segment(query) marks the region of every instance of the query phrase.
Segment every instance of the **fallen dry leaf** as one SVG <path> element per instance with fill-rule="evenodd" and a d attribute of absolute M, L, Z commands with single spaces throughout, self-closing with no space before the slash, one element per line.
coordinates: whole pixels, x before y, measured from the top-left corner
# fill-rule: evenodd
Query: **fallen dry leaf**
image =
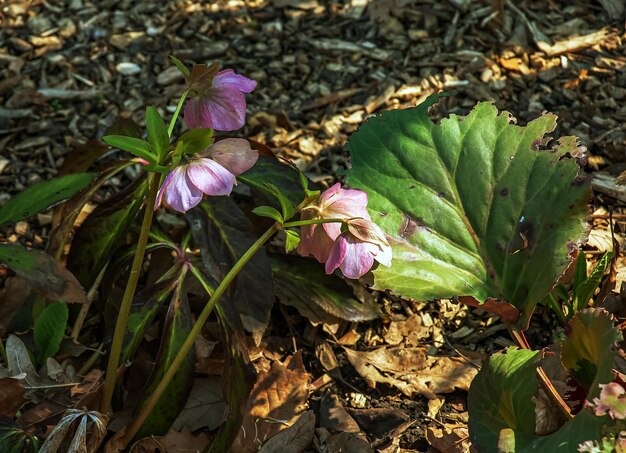
<path fill-rule="evenodd" d="M 443 429 L 436 427 L 428 427 L 426 434 L 426 437 L 431 446 L 441 453 L 465 453 L 470 451 L 470 446 L 469 433 L 467 427 L 457 427 L 451 426 Z"/>
<path fill-rule="evenodd" d="M 249 400 L 244 411 L 244 417 L 241 428 L 229 451 L 240 453 L 256 452 L 261 445 L 277 433 L 294 423 L 297 417 L 305 410 L 309 392 L 308 387 L 311 377 L 304 367 L 300 352 L 286 359 L 284 363 L 275 360 L 268 373 L 260 373 L 250 395 Z"/>
<path fill-rule="evenodd" d="M 13 418 L 23 404 L 27 401 L 24 397 L 25 392 L 25 388 L 21 385 L 17 379 L 8 377 L 6 378 L 0 379 L 0 415 Z"/>
<path fill-rule="evenodd" d="M 280 432 L 271 438 L 259 449 L 259 453 L 284 453 L 282 452 L 298 453 L 302 452 L 312 443 L 314 436 L 316 418 L 313 411 L 309 410 L 300 416 L 294 424 Z"/>
<path fill-rule="evenodd" d="M 397 388 L 409 397 L 417 393 L 421 394 L 430 399 L 435 398 L 438 393 L 448 393 L 457 389 L 468 390 L 470 384 L 477 371 L 476 365 L 461 358 L 451 357 L 437 357 L 427 356 L 424 349 L 418 348 L 389 348 L 383 347 L 373 351 L 365 352 L 352 350 L 344 348 L 347 357 L 350 362 L 371 387 L 375 387 L 377 383 L 385 383 Z"/>
<path fill-rule="evenodd" d="M 397 321 L 391 322 L 386 333 L 384 335 L 384 339 L 386 343 L 394 346 L 404 342 L 405 346 L 414 347 L 420 345 L 420 340 L 430 337 L 430 328 L 425 326 L 420 316 L 414 315 L 402 321 Z"/>

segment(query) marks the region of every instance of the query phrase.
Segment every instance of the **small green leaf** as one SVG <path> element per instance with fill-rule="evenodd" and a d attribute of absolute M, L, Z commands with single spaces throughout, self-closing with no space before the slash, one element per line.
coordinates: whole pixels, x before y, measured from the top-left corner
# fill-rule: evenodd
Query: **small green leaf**
<path fill-rule="evenodd" d="M 128 152 L 151 163 L 157 163 L 158 159 L 152 152 L 149 143 L 143 139 L 118 135 L 110 135 L 102 137 L 102 140 L 106 143 L 112 146 Z"/>
<path fill-rule="evenodd" d="M 585 253 L 581 250 L 578 255 L 575 266 L 575 270 L 573 280 L 573 287 L 574 291 L 586 280 L 587 276 L 587 262 L 585 257 Z"/>
<path fill-rule="evenodd" d="M 574 311 L 576 312 L 586 307 L 588 302 L 593 296 L 595 291 L 600 284 L 604 273 L 611 263 L 614 253 L 610 251 L 604 254 L 588 277 L 575 286 Z M 581 251 L 580 256 L 585 255 Z M 586 264 L 585 266 L 585 276 L 586 274 Z"/>
<path fill-rule="evenodd" d="M 36 290 L 51 299 L 61 300 L 67 302 L 85 303 L 87 299 L 85 292 L 74 276 L 49 255 L 39 250 L 29 249 L 17 244 L 0 244 L 0 263 L 5 265 L 22 277 Z"/>
<path fill-rule="evenodd" d="M 561 350 L 563 364 L 576 381 L 576 382 L 588 390 L 587 400 L 591 401 L 598 396 L 600 390 L 599 385 L 611 382 L 614 376 L 612 370 L 616 353 L 614 349 L 615 343 L 622 340 L 622 334 L 614 327 L 612 317 L 603 309 L 590 308 L 579 311 L 569 324 L 567 339 L 562 343 Z"/>
<path fill-rule="evenodd" d="M 288 253 L 296 249 L 300 241 L 300 237 L 298 232 L 294 230 L 287 229 L 285 230 L 286 238 L 285 250 L 287 254 Z"/>
<path fill-rule="evenodd" d="M 211 128 L 193 128 L 182 134 L 178 141 L 183 143 L 182 154 L 194 154 L 206 150 L 214 142 L 213 131 Z"/>
<path fill-rule="evenodd" d="M 189 69 L 184 65 L 184 63 L 176 57 L 174 55 L 170 55 L 170 58 L 172 61 L 181 72 L 182 73 L 187 77 L 189 77 L 190 73 Z"/>
<path fill-rule="evenodd" d="M 169 137 L 164 120 L 155 108 L 151 106 L 146 109 L 146 126 L 148 134 L 148 141 L 152 150 L 153 150 L 158 158 L 158 162 L 161 162 L 166 156 L 169 146 Z"/>
<path fill-rule="evenodd" d="M 62 302 L 56 302 L 49 305 L 41 312 L 34 325 L 34 340 L 40 354 L 40 363 L 43 363 L 48 357 L 52 357 L 58 352 L 67 325 L 68 315 L 68 309 L 66 304 Z"/>
<path fill-rule="evenodd" d="M 260 206 L 253 209 L 252 212 L 256 215 L 273 219 L 277 222 L 283 224 L 284 220 L 281 214 L 275 208 L 268 206 Z"/>
<path fill-rule="evenodd" d="M 77 174 L 72 174 L 33 185 L 29 187 L 15 196 L 3 205 L 0 209 L 0 226 L 10 222 L 17 222 L 35 215 L 40 212 L 53 206 L 69 198 L 87 186 L 97 175 L 97 173 L 81 173 Z"/>
<path fill-rule="evenodd" d="M 286 221 L 292 218 L 294 214 L 294 206 L 284 194 L 274 185 L 270 183 L 265 184 L 273 195 L 278 200 L 282 210 L 283 217 Z"/>

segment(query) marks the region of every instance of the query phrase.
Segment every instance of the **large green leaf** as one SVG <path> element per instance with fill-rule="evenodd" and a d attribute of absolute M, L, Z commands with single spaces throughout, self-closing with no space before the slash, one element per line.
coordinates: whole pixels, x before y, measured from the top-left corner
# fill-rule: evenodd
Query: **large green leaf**
<path fill-rule="evenodd" d="M 458 296 L 472 296 L 482 303 L 492 297 L 512 303 L 528 318 L 535 306 L 548 292 L 571 260 L 570 255 L 577 244 L 586 238 L 588 227 L 585 221 L 590 185 L 579 176 L 579 166 L 575 158 L 582 152 L 574 137 L 564 137 L 551 149 L 545 149 L 546 135 L 556 128 L 556 115 L 545 114 L 523 127 L 515 126 L 509 113 L 499 113 L 491 103 L 479 103 L 466 118 L 453 115 L 436 124 L 428 118 L 428 109 L 439 97 L 433 95 L 418 107 L 388 112 L 369 120 L 351 138 L 348 146 L 353 168 L 347 172 L 349 186 L 367 191 L 371 216 L 390 237 L 394 255 L 391 267 L 380 266 L 374 272 L 376 289 L 390 289 L 406 297 L 420 300 Z"/>
<path fill-rule="evenodd" d="M 40 362 L 44 362 L 46 358 L 54 356 L 59 349 L 67 325 L 68 315 L 68 309 L 66 304 L 62 302 L 57 302 L 47 306 L 40 314 L 35 322 L 34 329 L 34 338 L 36 346 L 40 353 Z"/>
<path fill-rule="evenodd" d="M 591 401 L 599 395 L 600 390 L 599 385 L 611 382 L 615 378 L 612 369 L 616 353 L 614 349 L 615 343 L 622 340 L 622 334 L 615 328 L 610 314 L 602 309 L 591 308 L 582 310 L 569 322 L 567 339 L 562 343 L 561 350 L 563 364 L 576 381 L 588 391 L 587 400 Z"/>
<path fill-rule="evenodd" d="M 487 359 L 473 381 L 468 394 L 469 427 L 472 444 L 478 451 L 501 451 L 522 453 L 531 452 L 551 452 L 568 453 L 576 450 L 579 444 L 588 440 L 600 440 L 603 426 L 610 422 L 608 417 L 597 417 L 589 409 L 584 409 L 554 433 L 547 436 L 535 436 L 535 404 L 533 399 L 538 389 L 538 382 L 536 376 L 536 368 L 540 352 L 510 348 L 505 351 L 494 355 Z"/>
<path fill-rule="evenodd" d="M 139 407 L 149 398 L 170 366 L 188 335 L 193 325 L 193 320 L 186 293 L 181 283 L 177 289 L 169 307 L 165 322 L 163 335 L 154 369 L 143 392 L 143 400 Z M 152 435 L 162 435 L 167 431 L 184 406 L 190 391 L 193 378 L 195 357 L 194 351 L 190 350 L 185 359 L 178 368 L 176 373 L 156 405 L 134 438 L 138 439 Z"/>
<path fill-rule="evenodd" d="M 274 278 L 276 295 L 283 304 L 296 307 L 302 315 L 314 322 L 319 322 L 325 318 L 325 313 L 335 317 L 350 321 L 362 321 L 375 319 L 382 315 L 374 299 L 366 298 L 363 304 L 355 298 L 353 292 L 344 281 L 334 276 L 326 275 L 322 265 L 312 260 L 289 256 L 276 256 L 271 259 Z"/>
<path fill-rule="evenodd" d="M 85 292 L 73 274 L 63 267 L 49 255 L 39 250 L 29 249 L 17 244 L 0 244 L 0 264 L 4 264 L 25 280 L 36 290 L 49 298 L 66 302 L 85 303 L 87 299 Z"/>
<path fill-rule="evenodd" d="M 197 207 L 191 210 L 187 214 L 195 244 L 200 249 L 204 266 L 214 280 L 221 281 L 235 263 L 250 247 L 256 240 L 254 227 L 232 199 L 225 197 L 212 197 L 205 200 Z M 240 272 L 227 292 L 239 314 L 245 329 L 252 333 L 258 345 L 269 320 L 275 297 L 273 291 L 271 264 L 264 250 L 259 250 Z"/>
<path fill-rule="evenodd" d="M 94 178 L 98 174 L 94 173 L 80 173 L 65 176 L 47 181 L 42 182 L 29 187 L 12 198 L 0 208 L 0 225 L 10 222 L 16 222 L 28 218 L 69 198 L 87 186 Z"/>
<path fill-rule="evenodd" d="M 105 202 L 97 207 L 82 224 L 75 234 L 67 261 L 68 269 L 72 270 L 81 283 L 87 288 L 91 287 L 98 274 L 102 270 L 117 248 L 123 241 L 128 230 L 131 226 L 143 202 L 148 187 L 147 179 L 143 178 L 126 192 Z"/>

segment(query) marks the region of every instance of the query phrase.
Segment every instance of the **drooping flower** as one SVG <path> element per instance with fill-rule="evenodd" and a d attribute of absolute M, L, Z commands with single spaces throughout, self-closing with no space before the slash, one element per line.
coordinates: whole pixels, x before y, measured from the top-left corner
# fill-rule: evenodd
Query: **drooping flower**
<path fill-rule="evenodd" d="M 376 261 L 386 266 L 391 266 L 392 250 L 382 230 L 369 219 L 355 219 L 347 221 L 347 229 L 339 235 L 335 241 L 325 266 L 326 273 L 330 274 L 339 267 L 347 278 L 358 279 L 369 271 Z"/>
<path fill-rule="evenodd" d="M 302 213 L 301 220 L 334 219 L 341 219 L 343 222 L 333 222 L 301 226 L 300 242 L 296 251 L 303 256 L 313 255 L 320 263 L 326 263 L 326 272 L 330 274 L 339 267 L 347 278 L 359 278 L 370 270 L 375 261 L 387 266 L 391 264 L 392 250 L 382 230 L 372 221 L 367 209 L 368 198 L 366 193 L 359 190 L 341 188 L 341 184 L 337 183 L 322 194 L 315 205 L 305 208 Z"/>
<path fill-rule="evenodd" d="M 368 201 L 366 193 L 359 190 L 343 189 L 340 183 L 337 183 L 322 193 L 316 204 L 304 209 L 301 216 L 301 220 L 331 219 L 341 219 L 362 218 L 371 220 L 366 207 Z M 300 230 L 300 240 L 297 251 L 300 255 L 305 256 L 313 255 L 321 264 L 327 261 L 335 240 L 341 233 L 341 222 L 336 222 L 302 226 Z"/>
<path fill-rule="evenodd" d="M 229 195 L 236 184 L 236 176 L 244 172 L 253 166 L 258 158 L 258 152 L 252 149 L 246 139 L 231 138 L 221 140 L 210 146 L 206 151 L 192 157 L 185 163 L 172 170 L 165 179 L 158 193 L 155 205 L 155 210 L 163 200 L 172 208 L 183 213 L 197 205 L 202 199 L 204 194 L 214 196 Z"/>
<path fill-rule="evenodd" d="M 187 102 L 184 109 L 184 121 L 189 128 L 210 128 L 220 131 L 232 131 L 240 128 L 245 124 L 246 106 L 246 101 L 243 93 L 250 93 L 256 88 L 256 81 L 236 73 L 230 68 L 217 73 L 214 77 L 210 77 L 201 84 L 197 84 L 190 86 L 197 95 Z"/>
<path fill-rule="evenodd" d="M 600 397 L 593 400 L 592 406 L 595 414 L 599 416 L 608 414 L 612 418 L 621 420 L 626 419 L 626 390 L 619 384 L 615 382 L 603 385 L 600 385 L 601 390 Z"/>

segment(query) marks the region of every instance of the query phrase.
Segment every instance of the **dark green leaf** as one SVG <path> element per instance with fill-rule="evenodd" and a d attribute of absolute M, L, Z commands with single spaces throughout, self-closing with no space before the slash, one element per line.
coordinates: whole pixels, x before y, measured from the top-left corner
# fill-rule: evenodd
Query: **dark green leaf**
<path fill-rule="evenodd" d="M 53 206 L 69 198 L 84 188 L 96 177 L 97 173 L 81 173 L 77 174 L 73 174 L 42 182 L 29 187 L 12 198 L 0 208 L 0 226 L 9 222 L 17 222 L 35 215 L 40 212 Z"/>
<path fill-rule="evenodd" d="M 300 241 L 300 237 L 298 232 L 294 230 L 287 229 L 285 230 L 286 238 L 285 250 L 287 254 L 288 253 L 296 249 Z"/>
<path fill-rule="evenodd" d="M 615 343 L 622 340 L 622 335 L 613 325 L 613 320 L 606 310 L 590 308 L 579 311 L 569 324 L 567 339 L 562 343 L 561 350 L 563 364 L 578 383 L 588 390 L 587 400 L 591 401 L 599 395 L 600 390 L 599 385 L 610 383 L 613 379 L 613 364 L 616 354 L 614 347 Z"/>
<path fill-rule="evenodd" d="M 220 282 L 235 263 L 250 247 L 257 240 L 254 227 L 232 199 L 225 197 L 212 197 L 206 199 L 197 207 L 187 213 L 194 241 L 201 252 L 204 265 L 210 275 Z M 251 333 L 258 344 L 269 320 L 274 300 L 271 269 L 270 263 L 264 250 L 260 250 L 241 271 L 227 292 L 240 316 L 244 327 Z"/>
<path fill-rule="evenodd" d="M 149 106 L 146 111 L 146 125 L 148 136 L 148 141 L 151 148 L 158 157 L 159 164 L 165 157 L 169 147 L 169 137 L 166 126 L 164 121 L 158 112 L 155 107 Z"/>
<path fill-rule="evenodd" d="M 282 224 L 284 220 L 281 214 L 275 208 L 268 206 L 260 206 L 253 209 L 251 212 L 259 216 L 266 217 L 273 219 L 277 222 Z"/>
<path fill-rule="evenodd" d="M 147 400 L 158 385 L 183 344 L 193 326 L 193 320 L 187 299 L 186 292 L 180 284 L 172 300 L 165 320 L 164 331 L 155 366 L 143 393 L 143 403 Z M 152 411 L 136 435 L 135 440 L 152 435 L 164 435 L 184 406 L 190 391 L 193 378 L 195 358 L 195 350 L 191 349 L 184 360 L 178 368 L 177 372 Z"/>
<path fill-rule="evenodd" d="M 178 58 L 173 55 L 170 55 L 170 58 L 172 61 L 181 72 L 187 77 L 191 74 L 189 70 Z"/>
<path fill-rule="evenodd" d="M 511 303 L 522 313 L 521 324 L 527 324 L 537 302 L 545 296 L 570 262 L 572 250 L 587 237 L 588 227 L 586 220 L 591 185 L 579 176 L 580 167 L 574 158 L 581 152 L 574 137 L 564 137 L 551 149 L 544 149 L 545 136 L 556 128 L 556 116 L 547 113 L 523 127 L 514 125 L 508 113 L 499 114 L 491 103 L 479 103 L 466 118 L 452 115 L 435 125 L 428 116 L 428 108 L 438 99 L 433 95 L 416 108 L 386 112 L 369 120 L 351 137 L 349 145 L 352 167 L 347 173 L 347 185 L 368 192 L 370 215 L 390 237 L 394 257 L 391 267 L 379 266 L 374 272 L 374 288 L 391 290 L 406 297 L 421 300 L 471 295 L 481 303 L 491 297 Z"/>
<path fill-rule="evenodd" d="M 35 321 L 34 330 L 34 340 L 39 352 L 40 363 L 43 363 L 49 357 L 53 357 L 59 350 L 67 324 L 68 316 L 68 309 L 66 304 L 62 302 L 56 302 L 49 305 L 43 310 Z"/>
<path fill-rule="evenodd" d="M 255 191 L 261 194 L 270 202 L 274 202 L 275 198 L 274 193 L 265 184 L 270 183 L 277 187 L 280 191 L 292 204 L 296 205 L 302 201 L 305 195 L 301 186 L 298 173 L 292 170 L 289 166 L 279 163 L 276 159 L 267 157 L 260 155 L 255 165 L 250 169 L 238 177 L 238 179 L 248 185 Z M 276 207 L 281 207 L 277 203 Z"/>
<path fill-rule="evenodd" d="M 612 262 L 614 254 L 613 252 L 606 252 L 598 262 L 596 266 L 588 277 L 575 286 L 574 311 L 576 312 L 586 307 L 588 302 L 593 296 L 595 291 L 598 287 L 606 270 Z M 584 257 L 584 253 L 581 252 L 579 256 L 583 256 L 583 261 L 585 261 Z M 586 265 L 585 267 L 585 277 L 586 275 Z"/>
<path fill-rule="evenodd" d="M 272 268 L 275 284 L 275 290 L 281 303 L 296 307 L 300 313 L 316 323 L 321 322 L 330 315 L 334 317 L 350 321 L 362 321 L 376 319 L 382 315 L 374 298 L 366 298 L 364 304 L 357 300 L 348 285 L 341 279 L 325 274 L 323 265 L 312 260 L 291 256 L 273 256 L 272 261 Z"/>
<path fill-rule="evenodd" d="M 182 134 L 178 141 L 183 143 L 182 154 L 194 154 L 206 150 L 214 141 L 213 130 L 209 128 L 195 128 L 189 130 Z"/>
<path fill-rule="evenodd" d="M 8 453 L 36 453 L 40 451 L 41 441 L 37 436 L 34 436 L 24 431 L 17 427 L 8 427 L 2 426 L 0 429 L 0 451 Z"/>
<path fill-rule="evenodd" d="M 109 135 L 102 138 L 104 142 L 112 146 L 128 152 L 151 163 L 157 163 L 159 159 L 151 150 L 148 142 L 142 139 L 138 138 L 115 135 Z"/>
<path fill-rule="evenodd" d="M 69 302 L 85 303 L 87 299 L 86 294 L 74 276 L 49 255 L 39 250 L 29 249 L 17 244 L 0 244 L 0 263 L 6 265 L 23 278 L 36 290 L 51 299 Z"/>
<path fill-rule="evenodd" d="M 100 205 L 91 213 L 76 232 L 72 242 L 72 246 L 67 261 L 68 269 L 72 270 L 83 285 L 90 288 L 97 276 L 111 257 L 117 247 L 121 244 L 139 211 L 148 188 L 147 178 L 144 178 L 131 187 L 128 192 L 112 198 Z"/>
<path fill-rule="evenodd" d="M 176 280 L 169 280 L 152 286 L 145 290 L 135 295 L 127 323 L 123 346 L 121 355 L 120 362 L 124 363 L 132 359 L 144 335 L 146 329 L 149 325 L 162 304 L 171 294 L 175 288 Z"/>
<path fill-rule="evenodd" d="M 77 219 L 84 206 L 101 187 L 106 182 L 111 178 L 132 164 L 132 161 L 116 161 L 103 170 L 86 188 L 71 198 L 63 205 L 59 215 L 60 221 L 50 234 L 50 239 L 47 248 L 47 252 L 59 261 L 65 252 L 65 247 L 67 243 L 71 238 L 71 234 Z"/>
<path fill-rule="evenodd" d="M 249 343 L 243 329 L 240 316 L 231 301 L 223 297 L 216 307 L 218 317 L 223 334 L 223 343 L 226 349 L 225 358 L 225 368 L 223 378 L 223 394 L 229 408 L 228 417 L 207 452 L 218 453 L 228 451 L 235 438 L 241 429 L 244 409 L 255 381 L 256 374 L 249 357 Z"/>
<path fill-rule="evenodd" d="M 535 411 L 532 399 L 537 392 L 538 382 L 536 378 L 536 369 L 539 358 L 539 352 L 509 348 L 504 352 L 494 354 L 485 361 L 481 369 L 472 382 L 468 395 L 468 409 L 470 414 L 469 427 L 472 444 L 480 451 L 497 451 L 499 433 L 503 429 L 511 428 L 515 430 L 516 435 L 533 436 L 535 431 Z"/>

